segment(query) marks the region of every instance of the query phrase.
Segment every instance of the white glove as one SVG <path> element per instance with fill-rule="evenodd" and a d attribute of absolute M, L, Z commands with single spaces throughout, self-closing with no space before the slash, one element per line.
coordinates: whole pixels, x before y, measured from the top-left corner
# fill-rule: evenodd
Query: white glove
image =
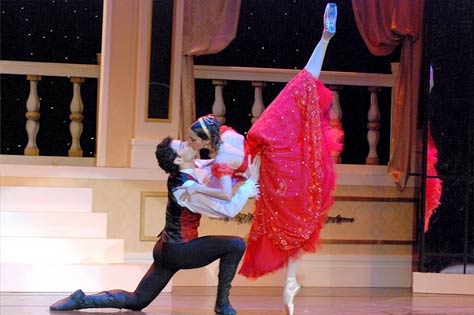
<path fill-rule="evenodd" d="M 245 192 L 248 196 L 250 198 L 254 197 L 255 199 L 259 199 L 259 192 L 260 194 L 259 185 L 251 178 L 250 178 L 246 180 L 244 184 L 242 184 L 239 188 L 239 190 L 244 190 Z"/>
<path fill-rule="evenodd" d="M 255 183 L 257 183 L 259 179 L 259 173 L 261 162 L 261 157 L 258 155 L 254 158 L 253 163 L 250 156 L 248 158 L 248 166 L 245 172 L 242 176 L 248 179 L 253 179 Z"/>

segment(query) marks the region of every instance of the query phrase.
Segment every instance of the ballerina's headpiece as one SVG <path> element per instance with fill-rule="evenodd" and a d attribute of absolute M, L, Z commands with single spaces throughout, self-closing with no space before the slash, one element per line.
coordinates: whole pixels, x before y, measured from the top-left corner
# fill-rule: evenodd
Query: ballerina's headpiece
<path fill-rule="evenodd" d="M 211 117 L 214 118 L 214 115 L 210 115 L 212 114 L 206 116 L 198 118 L 198 121 L 201 127 L 208 138 L 211 139 L 211 134 L 209 130 L 206 125 L 206 123 Z"/>

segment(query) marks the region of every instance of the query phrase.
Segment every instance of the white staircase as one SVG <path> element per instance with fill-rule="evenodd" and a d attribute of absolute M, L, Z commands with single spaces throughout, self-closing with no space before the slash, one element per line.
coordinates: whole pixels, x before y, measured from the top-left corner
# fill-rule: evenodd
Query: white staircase
<path fill-rule="evenodd" d="M 69 292 L 79 288 L 87 292 L 92 292 L 119 288 L 127 290 L 134 290 L 136 286 L 149 267 L 149 264 L 124 264 L 124 241 L 120 239 L 106 239 L 107 221 L 106 213 L 92 213 L 92 188 L 26 187 L 1 186 L 0 194 L 0 292 Z M 165 290 L 170 292 L 170 285 Z"/>

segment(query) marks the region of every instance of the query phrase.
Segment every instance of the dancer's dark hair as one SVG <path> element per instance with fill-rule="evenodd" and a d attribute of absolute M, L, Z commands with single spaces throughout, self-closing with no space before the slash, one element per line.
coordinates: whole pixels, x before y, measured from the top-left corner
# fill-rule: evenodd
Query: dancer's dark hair
<path fill-rule="evenodd" d="M 172 138 L 168 136 L 165 138 L 157 145 L 155 153 L 159 166 L 167 173 L 173 175 L 178 175 L 180 170 L 178 165 L 174 164 L 174 161 L 178 155 L 176 151 L 171 147 Z"/>

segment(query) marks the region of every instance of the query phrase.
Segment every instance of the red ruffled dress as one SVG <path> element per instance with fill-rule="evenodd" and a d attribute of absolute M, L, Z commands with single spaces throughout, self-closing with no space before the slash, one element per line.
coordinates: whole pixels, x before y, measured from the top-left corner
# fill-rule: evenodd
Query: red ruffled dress
<path fill-rule="evenodd" d="M 260 198 L 256 200 L 253 220 L 243 263 L 239 273 L 250 278 L 256 278 L 279 269 L 287 264 L 288 258 L 302 252 L 314 252 L 319 244 L 320 232 L 325 222 L 328 211 L 333 202 L 332 192 L 335 186 L 334 164 L 331 157 L 331 153 L 340 152 L 342 148 L 342 131 L 329 126 L 329 112 L 332 101 L 332 92 L 318 80 L 316 80 L 307 70 L 303 70 L 291 80 L 264 112 L 248 133 L 247 140 L 252 155 L 261 154 L 260 180 Z"/>
<path fill-rule="evenodd" d="M 426 179 L 426 188 L 425 207 L 425 211 L 424 232 L 427 232 L 429 228 L 430 219 L 432 215 L 436 209 L 440 204 L 440 200 L 442 192 L 442 180 L 437 177 L 438 173 L 436 168 L 436 164 L 438 160 L 438 151 L 436 147 L 435 141 L 433 140 L 429 127 L 428 132 L 428 140 L 427 163 L 427 175 L 432 177 Z"/>

